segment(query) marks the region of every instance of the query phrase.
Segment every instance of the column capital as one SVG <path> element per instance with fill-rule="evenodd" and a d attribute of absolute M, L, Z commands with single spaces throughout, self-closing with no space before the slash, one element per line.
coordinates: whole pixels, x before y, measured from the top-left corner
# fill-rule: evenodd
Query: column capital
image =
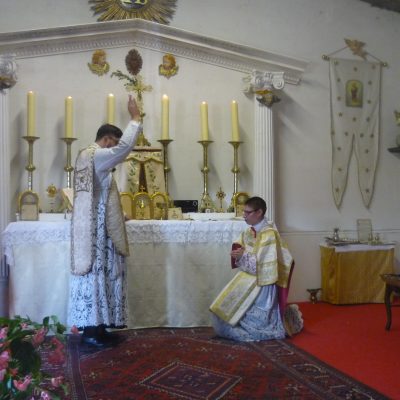
<path fill-rule="evenodd" d="M 243 89 L 244 92 L 249 94 L 253 93 L 256 94 L 256 99 L 263 105 L 270 107 L 275 103 L 280 101 L 280 99 L 273 90 L 282 90 L 285 84 L 284 72 L 271 72 L 253 71 L 252 74 L 245 77 L 243 79 L 244 86 Z"/>
<path fill-rule="evenodd" d="M 0 90 L 12 88 L 16 84 L 17 80 L 17 64 L 15 60 L 15 55 L 11 54 L 0 54 Z"/>

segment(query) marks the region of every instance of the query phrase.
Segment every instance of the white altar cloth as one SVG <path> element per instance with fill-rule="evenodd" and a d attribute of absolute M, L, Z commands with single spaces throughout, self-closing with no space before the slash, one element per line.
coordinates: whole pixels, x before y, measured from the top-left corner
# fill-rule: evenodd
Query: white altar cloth
<path fill-rule="evenodd" d="M 189 326 L 206 326 L 210 324 L 208 307 L 219 292 L 234 274 L 230 266 L 229 252 L 232 243 L 246 226 L 245 222 L 236 220 L 208 221 L 142 221 L 137 220 L 126 222 L 131 255 L 127 257 L 128 279 L 128 328 L 166 326 L 184 327 Z M 42 221 L 24 221 L 9 224 L 2 235 L 3 250 L 10 268 L 9 285 L 9 314 L 27 316 L 37 321 L 48 315 L 57 315 L 62 323 L 66 323 L 70 272 L 70 220 L 50 221 L 44 217 Z"/>

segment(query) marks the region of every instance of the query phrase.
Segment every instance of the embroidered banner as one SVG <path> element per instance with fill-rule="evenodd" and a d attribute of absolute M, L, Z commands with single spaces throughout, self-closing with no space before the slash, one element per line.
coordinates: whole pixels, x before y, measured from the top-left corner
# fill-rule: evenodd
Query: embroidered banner
<path fill-rule="evenodd" d="M 332 187 L 333 195 L 336 206 L 340 207 L 346 187 L 348 176 L 348 169 L 353 149 L 356 156 L 358 168 L 358 181 L 364 205 L 368 208 L 371 201 L 374 189 L 375 170 L 377 166 L 379 143 L 380 78 L 381 74 L 381 67 L 379 63 L 346 59 L 330 58 L 331 115 L 332 168 Z"/>

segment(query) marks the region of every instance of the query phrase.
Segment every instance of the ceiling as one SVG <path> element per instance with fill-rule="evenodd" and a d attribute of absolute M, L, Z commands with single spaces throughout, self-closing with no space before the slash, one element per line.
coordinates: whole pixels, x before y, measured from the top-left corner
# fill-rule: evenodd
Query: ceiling
<path fill-rule="evenodd" d="M 360 0 L 372 5 L 372 6 L 392 11 L 399 12 L 400 12 L 400 0 Z"/>

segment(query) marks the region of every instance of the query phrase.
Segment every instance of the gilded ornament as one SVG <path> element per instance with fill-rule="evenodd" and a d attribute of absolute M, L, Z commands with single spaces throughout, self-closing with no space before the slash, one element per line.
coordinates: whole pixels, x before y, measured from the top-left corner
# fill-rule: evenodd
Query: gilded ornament
<path fill-rule="evenodd" d="M 217 197 L 220 203 L 220 206 L 218 210 L 216 211 L 221 213 L 224 212 L 223 205 L 222 206 L 223 199 L 224 199 L 226 195 L 223 191 L 221 187 L 220 187 L 218 192 L 216 193 L 216 197 Z"/>
<path fill-rule="evenodd" d="M 265 89 L 267 90 L 259 90 L 255 92 L 257 94 L 256 99 L 262 104 L 268 107 L 269 108 L 275 103 L 280 102 L 281 99 L 273 92 L 273 91 Z"/>
<path fill-rule="evenodd" d="M 346 37 L 344 40 L 346 44 L 352 52 L 353 54 L 358 56 L 364 59 L 365 60 L 368 53 L 364 50 L 363 49 L 364 45 L 365 47 L 365 43 L 357 40 L 346 39 Z"/>
<path fill-rule="evenodd" d="M 58 191 L 55 185 L 53 184 L 52 184 L 47 187 L 46 191 L 48 195 L 48 197 L 53 198 L 55 197 Z"/>
<path fill-rule="evenodd" d="M 106 60 L 106 52 L 103 50 L 99 49 L 94 52 L 92 56 L 92 62 L 88 64 L 89 69 L 95 74 L 101 76 L 108 73 L 110 68 L 109 64 Z"/>
<path fill-rule="evenodd" d="M 15 85 L 17 81 L 17 77 L 16 73 L 17 69 L 17 65 L 15 61 L 15 55 L 10 55 L 4 54 L 0 56 L 0 90 L 9 89 Z"/>
<path fill-rule="evenodd" d="M 163 56 L 163 63 L 159 65 L 159 75 L 165 76 L 165 77 L 169 79 L 172 76 L 176 75 L 178 71 L 179 67 L 176 63 L 175 57 L 171 54 L 168 53 Z"/>
<path fill-rule="evenodd" d="M 176 0 L 89 0 L 89 4 L 93 4 L 91 7 L 95 15 L 102 14 L 98 17 L 98 21 L 120 20 L 129 19 L 141 19 L 148 20 L 163 24 L 168 24 L 174 13 L 176 6 Z"/>

